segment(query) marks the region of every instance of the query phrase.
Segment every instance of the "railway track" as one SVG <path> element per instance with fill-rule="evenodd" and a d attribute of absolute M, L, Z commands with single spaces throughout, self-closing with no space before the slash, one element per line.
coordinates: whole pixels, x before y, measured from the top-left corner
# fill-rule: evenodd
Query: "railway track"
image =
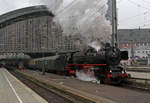
<path fill-rule="evenodd" d="M 124 88 L 130 89 L 143 92 L 150 93 L 150 84 L 138 83 L 135 82 L 135 80 L 141 80 L 145 81 L 148 79 L 135 78 L 131 78 L 129 79 L 125 82 L 120 85 L 119 86 L 119 87 Z"/>
<path fill-rule="evenodd" d="M 150 89 L 148 88 L 144 88 L 139 86 L 131 85 L 123 84 L 121 87 L 129 89 L 143 92 L 150 93 Z"/>
<path fill-rule="evenodd" d="M 39 84 L 24 77 L 24 76 L 17 72 L 10 70 L 12 71 L 8 71 L 12 74 L 22 82 L 32 89 L 33 90 L 47 101 L 49 102 L 47 103 L 74 103 L 74 102 L 60 95 L 56 94 L 56 93 L 51 91 L 45 87 Z"/>
<path fill-rule="evenodd" d="M 57 94 L 57 93 L 49 91 L 50 90 L 44 87 L 40 85 L 42 84 L 38 84 L 38 82 L 34 82 L 29 80 L 31 82 L 35 85 L 37 85 L 37 86 L 42 88 L 46 90 L 44 91 L 39 91 L 39 90 L 38 88 L 33 86 L 34 87 L 30 87 L 30 85 L 33 85 L 27 82 L 28 80 L 25 79 L 27 78 L 23 78 L 25 77 L 20 73 L 19 75 L 19 72 L 15 71 L 10 71 L 11 73 L 19 79 L 25 84 L 28 86 L 43 97 L 44 98 L 50 103 L 92 103 L 94 102 L 85 101 L 87 100 L 78 101 L 78 102 L 74 100 L 70 99 L 69 100 L 67 96 L 67 98 L 63 96 Z M 150 89 L 145 87 L 143 87 L 140 85 L 138 85 L 132 82 L 126 82 L 128 83 L 123 83 L 123 84 L 116 87 L 120 88 L 124 88 L 133 90 L 137 91 L 142 92 L 150 93 Z M 53 98 L 55 98 L 57 96 L 59 96 L 57 97 L 62 99 L 56 99 L 58 101 L 56 102 L 52 102 L 50 101 L 54 99 L 50 98 L 52 93 L 53 96 L 54 94 Z M 132 78 L 129 80 L 133 80 L 136 79 L 136 80 L 139 78 Z M 51 92 L 49 93 L 51 94 L 47 94 L 47 91 Z"/>
<path fill-rule="evenodd" d="M 40 83 L 40 81 L 32 80 L 32 78 L 29 78 L 22 74 L 14 70 L 10 70 L 7 68 L 12 75 L 13 75 L 26 85 L 42 97 L 46 100 L 49 102 L 47 103 L 96 103 L 94 102 L 81 97 L 71 94 L 68 93 L 60 89 L 53 87 L 48 88 L 49 85 Z"/>
<path fill-rule="evenodd" d="M 147 83 L 147 85 L 140 83 L 133 82 L 136 80 L 141 80 L 145 81 L 149 79 L 133 78 L 129 78 L 128 81 L 127 80 L 124 84 L 123 82 L 121 85 L 118 86 L 125 88 L 137 90 L 143 91 L 150 92 L 150 84 L 148 85 Z M 12 72 L 16 72 L 17 71 L 14 71 Z M 17 74 L 19 72 L 15 73 Z M 11 72 L 13 71 L 9 71 Z M 20 75 L 22 75 L 21 73 Z M 14 75 L 15 75 L 15 74 L 14 73 Z M 116 86 L 116 85 L 115 84 L 115 86 Z M 149 80 L 149 81 L 150 81 L 150 80 Z"/>

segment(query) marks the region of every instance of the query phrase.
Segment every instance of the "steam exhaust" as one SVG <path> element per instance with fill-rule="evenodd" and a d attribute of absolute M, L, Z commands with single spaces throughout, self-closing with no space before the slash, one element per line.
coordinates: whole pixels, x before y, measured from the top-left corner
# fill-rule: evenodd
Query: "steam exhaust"
<path fill-rule="evenodd" d="M 84 81 L 93 82 L 99 84 L 100 84 L 100 80 L 97 79 L 94 74 L 94 68 L 93 67 L 91 68 L 80 70 L 76 70 L 76 75 L 77 79 Z"/>

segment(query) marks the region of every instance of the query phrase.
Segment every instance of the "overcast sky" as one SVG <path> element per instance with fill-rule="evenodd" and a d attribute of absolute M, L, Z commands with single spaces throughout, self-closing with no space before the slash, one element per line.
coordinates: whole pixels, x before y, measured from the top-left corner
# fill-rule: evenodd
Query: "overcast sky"
<path fill-rule="evenodd" d="M 138 27 L 145 28 L 150 28 L 150 0 L 117 0 L 118 2 L 117 1 L 118 5 L 118 14 L 119 22 L 118 20 L 119 26 L 119 28 L 140 28 Z"/>
<path fill-rule="evenodd" d="M 117 0 L 118 10 L 118 20 L 119 28 L 140 28 L 138 27 L 145 28 L 150 28 L 150 0 Z M 20 8 L 33 5 L 33 4 L 43 4 L 39 1 L 41 0 L 4 0 L 0 0 L 0 14 L 2 14 L 9 11 Z M 65 0 L 67 3 L 73 0 Z M 53 0 L 51 1 L 55 1 L 57 0 Z M 62 0 L 58 0 L 56 1 L 60 1 Z M 35 1 L 37 2 L 35 3 L 34 1 Z M 84 1 L 86 0 L 81 0 Z"/>

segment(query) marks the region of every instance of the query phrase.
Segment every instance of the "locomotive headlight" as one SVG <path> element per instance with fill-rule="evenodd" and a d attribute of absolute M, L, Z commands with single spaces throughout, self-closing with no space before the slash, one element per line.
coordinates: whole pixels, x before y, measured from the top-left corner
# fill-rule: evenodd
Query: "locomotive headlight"
<path fill-rule="evenodd" d="M 112 73 L 112 70 L 110 70 L 110 73 Z"/>
<path fill-rule="evenodd" d="M 109 74 L 112 75 L 112 70 L 111 71 L 110 69 Z"/>

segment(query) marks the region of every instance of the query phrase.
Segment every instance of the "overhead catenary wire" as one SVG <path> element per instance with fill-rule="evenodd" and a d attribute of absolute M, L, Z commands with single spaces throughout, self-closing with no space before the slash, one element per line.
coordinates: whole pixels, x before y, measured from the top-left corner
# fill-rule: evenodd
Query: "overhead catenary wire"
<path fill-rule="evenodd" d="M 67 9 L 73 6 L 73 4 L 78 0 L 74 0 L 66 6 L 61 10 L 60 9 L 57 13 L 56 11 L 56 15 L 59 14 L 60 15 L 61 14 Z"/>
<path fill-rule="evenodd" d="M 98 16 L 102 15 L 101 14 L 100 12 L 102 12 L 100 11 L 104 9 L 104 7 L 101 8 L 99 8 L 91 10 L 92 11 L 87 13 L 89 14 L 87 14 L 82 18 L 87 17 L 89 17 L 84 20 L 84 21 L 90 18 L 92 19 L 90 20 L 94 19 L 93 20 L 98 17 L 93 17 L 98 14 L 100 14 Z M 102 0 L 101 1 L 97 0 L 98 1 L 100 1 L 96 4 L 100 4 Z"/>
<path fill-rule="evenodd" d="M 149 26 L 149 24 L 145 24 L 145 22 L 150 22 L 150 20 L 146 20 L 148 21 L 145 21 L 139 25 L 138 24 L 138 29 L 140 27 L 144 27 Z M 137 26 L 137 24 L 133 24 L 135 25 L 130 25 L 133 27 Z"/>
<path fill-rule="evenodd" d="M 120 22 L 123 22 L 133 19 L 142 15 L 146 15 L 146 14 L 150 13 L 150 9 L 140 4 L 135 2 L 136 1 L 128 0 L 129 2 L 135 5 L 140 8 L 143 8 L 149 11 L 144 11 L 143 13 L 137 14 L 133 16 L 125 18 L 126 19 L 121 19 Z M 144 1 L 146 0 L 142 0 Z"/>
<path fill-rule="evenodd" d="M 130 0 L 128 0 L 129 2 L 137 6 L 138 7 L 143 8 L 149 10 L 150 10 L 150 8 L 148 8 L 134 1 Z"/>
<path fill-rule="evenodd" d="M 150 10 L 144 12 L 143 13 L 137 14 L 133 16 L 128 17 L 120 20 L 120 22 L 124 22 L 129 20 L 134 19 L 137 17 L 142 16 L 140 15 L 145 15 L 149 13 L 150 13 Z"/>
<path fill-rule="evenodd" d="M 144 19 L 142 19 L 140 17 L 140 20 L 142 20 L 141 22 L 134 24 L 132 24 L 132 28 L 134 26 L 135 27 L 139 27 L 137 28 L 141 27 L 145 26 L 143 27 L 147 27 L 150 26 L 145 23 L 148 23 L 150 20 L 146 20 L 146 19 L 150 13 L 150 8 L 145 4 L 148 4 L 148 1 L 146 0 L 140 0 L 140 2 L 136 2 L 133 0 L 128 0 L 128 2 L 138 7 L 138 8 L 143 10 L 143 12 L 141 13 L 139 13 L 135 15 L 127 17 L 122 19 L 122 17 L 119 21 L 119 23 L 123 23 L 127 21 L 130 21 L 135 20 L 139 17 L 142 16 L 143 17 L 144 15 Z M 143 20 L 145 21 L 143 23 Z"/>
<path fill-rule="evenodd" d="M 150 26 L 150 23 L 146 24 L 144 24 L 139 27 L 145 27 Z"/>

